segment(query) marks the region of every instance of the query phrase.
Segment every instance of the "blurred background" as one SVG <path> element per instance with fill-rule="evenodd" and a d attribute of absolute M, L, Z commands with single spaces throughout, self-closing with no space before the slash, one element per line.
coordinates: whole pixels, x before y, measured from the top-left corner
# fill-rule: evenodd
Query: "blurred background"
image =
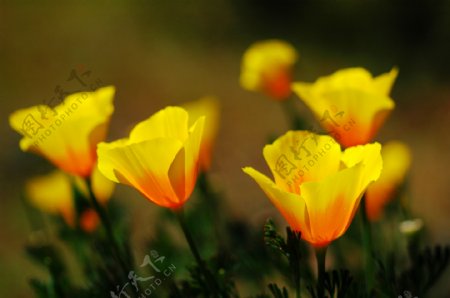
<path fill-rule="evenodd" d="M 71 71 L 89 72 L 89 81 L 116 85 L 115 109 L 109 135 L 110 140 L 125 136 L 134 124 L 167 105 L 183 103 L 207 95 L 216 95 L 222 102 L 222 119 L 211 174 L 216 188 L 224 193 L 233 215 L 260 226 L 267 216 L 278 217 L 277 213 L 254 182 L 242 173 L 241 167 L 248 165 L 267 170 L 262 157 L 262 148 L 270 135 L 280 135 L 289 128 L 280 105 L 262 95 L 241 90 L 238 81 L 242 53 L 252 43 L 261 39 L 276 38 L 285 39 L 295 45 L 301 55 L 295 71 L 295 80 L 311 81 L 345 67 L 364 66 L 376 75 L 389 71 L 395 65 L 401 71 L 392 93 L 397 106 L 376 139 L 380 142 L 399 138 L 411 146 L 414 159 L 410 179 L 412 211 L 425 221 L 430 236 L 429 243 L 450 243 L 450 186 L 448 175 L 450 164 L 450 54 L 450 1 L 388 0 L 352 0 L 330 1 L 281 0 L 113 1 L 69 1 L 62 5 L 49 1 L 4 1 L 0 3 L 0 169 L 0 297 L 32 297 L 26 281 L 32 276 L 41 274 L 25 256 L 23 249 L 30 231 L 20 197 L 26 178 L 51 171 L 52 166 L 39 157 L 20 151 L 18 144 L 20 137 L 8 126 L 8 116 L 13 110 L 43 103 L 55 96 L 58 86 L 69 91 L 74 86 L 68 80 Z M 142 252 L 143 239 L 152 233 L 153 214 L 158 207 L 148 202 L 131 189 L 119 185 L 116 195 L 128 210 L 133 227 L 133 248 L 138 253 Z M 443 297 L 450 297 L 448 286 L 441 281 L 437 293 Z M 307 118 L 314 121 L 306 107 L 298 100 L 297 106 Z"/>

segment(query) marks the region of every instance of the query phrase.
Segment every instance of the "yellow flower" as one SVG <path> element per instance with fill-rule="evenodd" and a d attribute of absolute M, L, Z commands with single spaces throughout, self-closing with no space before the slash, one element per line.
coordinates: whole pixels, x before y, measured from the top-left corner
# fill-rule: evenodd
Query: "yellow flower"
<path fill-rule="evenodd" d="M 112 103 L 115 90 L 113 86 L 98 89 L 94 92 L 83 92 L 72 94 L 66 97 L 63 102 L 53 108 L 43 105 L 36 106 L 16 111 L 10 115 L 9 121 L 12 128 L 23 136 L 20 142 L 20 148 L 24 151 L 29 151 L 40 155 L 51 161 L 54 165 L 71 174 L 86 177 L 90 175 L 96 162 L 96 145 L 105 139 L 111 115 L 114 109 Z"/>
<path fill-rule="evenodd" d="M 302 233 L 302 238 L 317 247 L 325 246 L 345 233 L 350 224 L 359 205 L 361 197 L 368 185 L 379 177 L 382 166 L 380 151 L 382 147 L 377 143 L 349 148 L 342 152 L 339 145 L 329 136 L 319 135 L 306 131 L 290 131 L 272 143 L 274 144 L 264 146 L 263 155 L 274 177 L 275 182 L 263 174 L 249 167 L 243 168 L 244 172 L 251 176 L 259 185 L 268 197 L 286 219 L 291 228 Z"/>
<path fill-rule="evenodd" d="M 351 68 L 340 70 L 329 76 L 320 78 L 313 84 L 300 82 L 292 84 L 292 89 L 305 103 L 313 112 L 324 128 L 333 135 L 338 142 L 346 147 L 365 144 L 371 141 L 386 118 L 395 105 L 393 101 L 389 96 L 390 91 L 398 73 L 397 69 L 393 69 L 389 72 L 374 78 L 368 71 L 362 68 Z"/>
<path fill-rule="evenodd" d="M 383 160 L 383 169 L 379 179 L 368 187 L 366 194 L 366 212 L 370 220 L 377 220 L 380 216 L 385 205 L 394 198 L 396 191 L 403 181 L 410 167 L 411 161 L 411 155 L 409 147 L 404 143 L 396 141 L 392 141 L 384 144 L 381 152 Z"/>
<path fill-rule="evenodd" d="M 85 182 L 79 176 L 71 176 L 61 171 L 57 170 L 49 174 L 33 178 L 27 181 L 25 188 L 26 196 L 32 205 L 44 212 L 55 215 L 61 215 L 67 224 L 72 227 L 75 227 L 76 223 L 75 196 L 74 198 L 73 184 L 86 198 L 90 195 Z M 95 168 L 91 177 L 92 181 L 93 192 L 98 196 L 98 201 L 102 204 L 106 204 L 110 198 L 114 189 L 115 184 L 107 179 Z M 96 213 L 91 209 L 87 209 L 82 212 L 78 219 L 81 228 L 87 232 L 91 232 L 96 228 L 99 221 Z"/>
<path fill-rule="evenodd" d="M 290 85 L 292 80 L 292 68 L 299 57 L 294 47 L 285 41 L 277 40 L 267 40 L 255 43 L 248 48 L 244 54 L 241 66 L 241 71 L 240 82 L 242 87 L 248 90 L 255 91 L 260 91 L 277 100 L 281 100 L 285 99 L 290 95 L 291 91 Z"/>
<path fill-rule="evenodd" d="M 74 200 L 71 182 L 69 176 L 61 171 L 55 171 L 46 175 L 33 178 L 27 181 L 25 188 L 26 196 L 32 205 L 46 213 L 62 216 L 68 225 L 75 226 L 75 218 L 76 214 L 74 204 Z"/>
<path fill-rule="evenodd" d="M 131 132 L 129 138 L 121 139 L 111 143 L 100 143 L 98 147 L 99 169 L 107 178 L 115 182 L 129 185 L 135 188 L 151 201 L 161 206 L 175 209 L 182 206 L 192 193 L 197 177 L 199 169 L 199 158 L 204 122 L 204 117 L 200 117 L 193 125 L 189 126 L 189 117 L 187 112 L 179 107 L 167 107 L 135 126 Z"/>
<path fill-rule="evenodd" d="M 189 125 L 192 125 L 200 116 L 205 116 L 205 122 L 203 136 L 203 140 L 201 145 L 200 154 L 200 166 L 202 171 L 206 171 L 210 168 L 212 152 L 219 126 L 220 118 L 220 110 L 219 103 L 218 99 L 211 97 L 205 97 L 198 100 L 183 104 L 182 107 L 185 108 L 189 115 Z"/>
<path fill-rule="evenodd" d="M 92 174 L 90 178 L 91 180 L 92 190 L 97 200 L 100 204 L 106 204 L 111 197 L 115 189 L 115 183 L 108 179 L 102 174 L 98 168 L 97 163 L 93 170 Z M 89 190 L 85 180 L 77 176 L 74 177 L 74 182 L 77 188 L 81 191 L 83 195 L 87 198 L 89 197 Z"/>

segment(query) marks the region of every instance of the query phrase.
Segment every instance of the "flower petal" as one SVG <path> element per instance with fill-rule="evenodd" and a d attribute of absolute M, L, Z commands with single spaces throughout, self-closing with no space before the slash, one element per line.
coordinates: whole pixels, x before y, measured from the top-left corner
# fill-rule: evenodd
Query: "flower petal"
<path fill-rule="evenodd" d="M 157 112 L 147 119 L 137 124 L 131 132 L 130 135 L 130 142 L 138 142 L 158 138 L 171 138 L 178 139 L 183 142 L 188 136 L 188 113 L 183 108 L 177 107 L 166 107 L 166 108 Z"/>
<path fill-rule="evenodd" d="M 67 223 L 68 224 L 73 226 L 75 223 L 75 212 L 71 182 L 69 177 L 62 171 L 55 171 L 46 175 L 33 178 L 27 181 L 25 188 L 27 199 L 37 208 L 45 212 L 52 214 L 61 214 Z"/>
<path fill-rule="evenodd" d="M 301 185 L 301 192 L 307 208 L 310 220 L 311 230 L 311 238 L 306 240 L 317 246 L 323 246 L 338 238 L 346 231 L 352 220 L 359 203 L 362 193 L 361 189 L 355 187 L 355 184 L 360 184 L 361 176 L 362 164 L 352 168 L 343 170 L 328 177 L 322 181 L 312 182 L 307 182 Z"/>
<path fill-rule="evenodd" d="M 359 163 L 363 163 L 368 169 L 364 172 L 366 172 L 365 179 L 374 181 L 379 178 L 383 163 L 382 164 L 382 159 L 380 154 L 381 150 L 381 145 L 377 142 L 369 144 L 357 146 L 346 149 L 343 153 L 341 159 L 345 166 L 349 168 L 354 166 Z"/>
<path fill-rule="evenodd" d="M 379 80 L 373 79 L 369 72 L 361 68 L 352 68 L 339 71 L 327 77 L 319 78 L 314 84 L 304 83 L 296 83 L 292 84 L 292 89 L 305 103 L 313 112 L 324 128 L 328 131 L 343 145 L 347 147 L 368 143 L 374 136 L 382 124 L 389 113 L 394 107 L 394 103 L 386 92 L 392 85 L 396 72 L 392 70 L 389 75 L 379 77 Z"/>
<path fill-rule="evenodd" d="M 203 139 L 201 147 L 200 158 L 200 165 L 203 171 L 209 169 L 211 162 L 212 148 L 215 142 L 219 126 L 220 116 L 220 109 L 219 100 L 214 97 L 204 97 L 198 100 L 184 104 L 182 105 L 187 111 L 189 115 L 189 126 L 193 125 L 196 120 L 200 117 L 205 116 L 205 122 L 203 135 Z"/>
<path fill-rule="evenodd" d="M 96 160 L 95 146 L 105 138 L 110 117 L 114 109 L 112 103 L 115 91 L 113 86 L 100 88 L 94 92 L 80 92 L 67 96 L 63 103 L 53 108 L 43 105 L 33 107 L 16 111 L 10 115 L 10 124 L 13 129 L 23 135 L 19 145 L 23 151 L 30 151 L 42 155 L 58 167 L 65 171 L 75 175 L 86 176 L 90 175 Z"/>
<path fill-rule="evenodd" d="M 196 182 L 199 169 L 200 154 L 201 146 L 203 139 L 203 135 L 205 124 L 205 117 L 199 117 L 195 123 L 190 127 L 189 132 L 189 136 L 184 145 L 184 148 L 186 156 L 185 163 L 186 189 L 185 191 L 188 196 L 191 194 Z"/>
<path fill-rule="evenodd" d="M 317 245 L 322 245 L 339 237 L 347 230 L 353 218 L 359 204 L 362 195 L 371 182 L 375 181 L 379 177 L 382 166 L 382 161 L 380 153 L 381 145 L 377 143 L 354 147 L 345 150 L 342 156 L 342 160 L 348 168 L 340 171 L 320 181 L 314 182 L 306 182 L 300 186 L 302 195 L 305 201 L 306 205 L 311 221 L 311 229 L 313 238 Z"/>
<path fill-rule="evenodd" d="M 105 204 L 108 202 L 111 197 L 115 189 L 115 183 L 108 179 L 102 174 L 98 168 L 98 166 L 96 166 L 93 171 L 91 177 L 92 182 L 92 186 L 94 194 L 100 203 Z"/>
<path fill-rule="evenodd" d="M 321 136 L 308 131 L 290 131 L 276 140 L 273 144 L 264 146 L 263 154 L 273 174 L 276 184 L 280 186 L 286 191 L 300 193 L 299 185 L 306 181 L 315 181 L 336 172 L 339 168 L 341 151 L 339 145 L 329 136 Z"/>
<path fill-rule="evenodd" d="M 189 136 L 182 148 L 177 154 L 169 170 L 169 177 L 173 187 L 179 198 L 183 198 L 183 202 L 189 198 L 194 188 L 197 178 L 199 166 L 199 158 L 205 117 L 200 117 L 192 126 L 190 129 Z"/>
<path fill-rule="evenodd" d="M 386 73 L 374 78 L 375 90 L 379 92 L 380 94 L 385 95 L 389 95 L 391 91 L 393 85 L 397 77 L 399 72 L 397 68 L 393 68 L 389 73 Z"/>
<path fill-rule="evenodd" d="M 115 182 L 120 182 L 135 187 L 146 197 L 157 204 L 162 206 L 171 208 L 179 205 L 184 198 L 180 198 L 174 190 L 168 175 L 169 169 L 183 145 L 179 140 L 175 139 L 162 138 L 158 138 L 137 143 L 130 143 L 125 139 L 110 143 L 100 143 L 98 146 L 98 166 L 103 175 Z"/>
<path fill-rule="evenodd" d="M 297 195 L 298 194 L 288 192 L 280 188 L 266 176 L 250 167 L 246 167 L 242 170 L 255 180 L 267 196 L 280 212 L 294 230 L 302 232 L 302 238 L 311 239 L 310 230 L 309 218 L 304 201 L 301 196 Z"/>
<path fill-rule="evenodd" d="M 244 54 L 242 62 L 240 81 L 242 87 L 248 90 L 257 91 L 262 91 L 271 96 L 278 99 L 282 99 L 287 97 L 291 91 L 289 87 L 291 80 L 291 68 L 298 58 L 298 55 L 294 47 L 285 41 L 277 40 L 268 40 L 253 44 Z"/>
<path fill-rule="evenodd" d="M 383 160 L 383 168 L 379 179 L 370 185 L 366 193 L 366 211 L 369 219 L 374 220 L 378 219 L 380 216 L 384 206 L 393 198 L 396 190 L 403 181 L 410 166 L 411 162 L 411 153 L 409 147 L 404 143 L 396 141 L 392 141 L 383 145 L 381 152 Z"/>

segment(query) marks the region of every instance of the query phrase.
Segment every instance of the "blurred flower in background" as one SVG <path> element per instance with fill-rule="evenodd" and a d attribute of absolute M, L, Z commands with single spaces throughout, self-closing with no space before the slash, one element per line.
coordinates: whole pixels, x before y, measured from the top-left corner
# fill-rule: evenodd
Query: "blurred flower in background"
<path fill-rule="evenodd" d="M 340 70 L 329 76 L 321 77 L 314 83 L 295 82 L 292 86 L 293 91 L 299 96 L 312 111 L 321 124 L 339 143 L 345 147 L 365 144 L 371 141 L 395 105 L 389 94 L 398 73 L 397 69 L 393 69 L 388 73 L 374 77 L 366 70 L 362 68 L 349 68 Z"/>
<path fill-rule="evenodd" d="M 204 117 L 199 118 L 189 127 L 189 114 L 181 107 L 167 107 L 145 120 L 137 124 L 131 132 L 129 137 L 109 143 L 100 143 L 98 147 L 99 169 L 107 178 L 115 182 L 129 185 L 135 188 L 148 199 L 160 206 L 175 209 L 181 207 L 190 196 L 194 188 L 199 170 L 201 144 L 204 124 Z"/>
<path fill-rule="evenodd" d="M 397 141 L 391 141 L 383 145 L 381 152 L 383 160 L 383 168 L 379 179 L 369 186 L 366 193 L 366 211 L 367 215 L 370 220 L 376 220 L 380 218 L 385 205 L 395 198 L 396 192 L 403 182 L 407 174 L 411 164 L 411 153 L 409 147 L 404 143 Z"/>
<path fill-rule="evenodd" d="M 113 194 L 116 184 L 107 178 L 102 174 L 98 168 L 97 164 L 96 164 L 90 178 L 93 193 L 95 197 L 99 203 L 105 205 L 109 200 Z M 81 191 L 83 195 L 87 198 L 89 197 L 89 190 L 85 180 L 77 176 L 74 177 L 74 182 L 79 191 Z"/>
<path fill-rule="evenodd" d="M 319 135 L 306 131 L 291 131 L 276 140 L 273 144 L 265 146 L 263 152 L 264 157 L 272 172 L 275 182 L 266 176 L 250 167 L 244 168 L 244 172 L 251 176 L 258 184 L 288 222 L 291 228 L 302 233 L 302 238 L 317 247 L 326 246 L 332 241 L 343 235 L 349 226 L 358 208 L 361 197 L 370 183 L 378 179 L 382 166 L 380 151 L 382 147 L 377 143 L 349 148 L 342 152 L 339 145 L 329 136 Z"/>
<path fill-rule="evenodd" d="M 9 119 L 11 127 L 23 136 L 20 142 L 20 148 L 24 151 L 30 151 L 46 158 L 63 171 L 75 175 L 86 177 L 90 175 L 96 162 L 96 147 L 99 142 L 105 140 L 111 116 L 114 110 L 113 101 L 115 90 L 114 86 L 100 88 L 93 92 L 80 92 L 69 95 L 58 105 L 54 107 L 41 105 L 19 110 L 11 114 Z"/>
<path fill-rule="evenodd" d="M 85 232 L 91 232 L 95 230 L 99 222 L 99 219 L 95 211 L 89 208 L 83 208 L 77 212 L 75 197 L 77 191 L 86 198 L 90 195 L 86 184 L 84 180 L 77 176 L 72 176 L 60 170 L 56 170 L 48 174 L 32 178 L 27 181 L 25 187 L 25 194 L 27 199 L 33 206 L 47 214 L 62 216 L 66 224 L 73 228 L 79 225 Z M 115 187 L 114 183 L 108 180 L 95 168 L 91 178 L 92 180 L 93 191 L 101 204 L 105 205 L 110 199 Z"/>
<path fill-rule="evenodd" d="M 29 179 L 26 184 L 25 189 L 26 198 L 29 200 L 32 205 L 46 213 L 56 215 L 61 215 L 65 221 L 70 226 L 75 226 L 75 216 L 76 216 L 72 185 L 69 176 L 63 172 L 57 170 L 49 174 Z"/>
<path fill-rule="evenodd" d="M 218 132 L 220 120 L 220 104 L 218 99 L 214 97 L 204 97 L 200 99 L 183 104 L 182 107 L 185 108 L 189 115 L 189 126 L 192 126 L 197 119 L 203 116 L 205 117 L 205 121 L 203 135 L 200 152 L 200 167 L 202 171 L 206 171 L 210 168 L 212 156 L 212 153 L 216 137 Z"/>
<path fill-rule="evenodd" d="M 291 93 L 290 85 L 292 80 L 292 68 L 298 58 L 298 53 L 292 45 L 282 40 L 267 40 L 252 44 L 246 51 L 243 56 L 241 67 L 241 71 L 240 82 L 242 87 L 248 90 L 262 92 L 276 100 L 286 100 Z"/>

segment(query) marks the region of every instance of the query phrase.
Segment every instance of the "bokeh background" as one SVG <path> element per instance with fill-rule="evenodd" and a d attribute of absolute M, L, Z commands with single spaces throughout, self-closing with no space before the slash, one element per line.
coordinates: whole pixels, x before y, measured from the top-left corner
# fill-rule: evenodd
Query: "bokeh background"
<path fill-rule="evenodd" d="M 0 297 L 32 297 L 26 281 L 32 276 L 42 274 L 25 256 L 23 249 L 30 231 L 20 198 L 23 185 L 28 177 L 48 172 L 52 167 L 43 159 L 20 151 L 18 146 L 19 136 L 8 127 L 8 115 L 16 109 L 39 104 L 52 98 L 58 86 L 69 90 L 74 87 L 67 80 L 72 70 L 90 71 L 90 80 L 116 85 L 115 111 L 110 128 L 110 140 L 125 136 L 133 125 L 161 108 L 210 95 L 219 96 L 222 106 L 222 117 L 220 133 L 217 141 L 211 177 L 218 189 L 223 191 L 234 216 L 244 218 L 258 226 L 268 216 L 277 216 L 276 211 L 253 182 L 240 171 L 242 166 L 251 165 L 265 170 L 261 150 L 270 135 L 279 135 L 287 130 L 288 124 L 279 105 L 264 96 L 242 90 L 238 83 L 241 54 L 253 41 L 270 38 L 286 39 L 297 47 L 301 56 L 295 71 L 296 80 L 310 81 L 344 67 L 364 66 L 377 75 L 397 66 L 401 71 L 391 95 L 398 105 L 378 136 L 379 142 L 398 138 L 410 144 L 414 156 L 409 195 L 414 213 L 425 220 L 430 237 L 430 243 L 450 243 L 450 187 L 448 170 L 450 166 L 450 1 L 391 0 L 345 0 L 337 1 L 289 0 L 105 1 L 68 1 L 63 4 L 50 1 L 4 1 L 0 2 L 0 232 Z M 128 210 L 133 227 L 133 241 L 136 252 L 141 252 L 143 239 L 152 233 L 153 214 L 158 207 L 149 203 L 128 187 L 118 186 L 117 195 Z M 441 281 L 434 297 L 450 297 L 449 284 Z M 298 101 L 297 106 L 307 118 L 313 120 L 308 110 Z"/>

